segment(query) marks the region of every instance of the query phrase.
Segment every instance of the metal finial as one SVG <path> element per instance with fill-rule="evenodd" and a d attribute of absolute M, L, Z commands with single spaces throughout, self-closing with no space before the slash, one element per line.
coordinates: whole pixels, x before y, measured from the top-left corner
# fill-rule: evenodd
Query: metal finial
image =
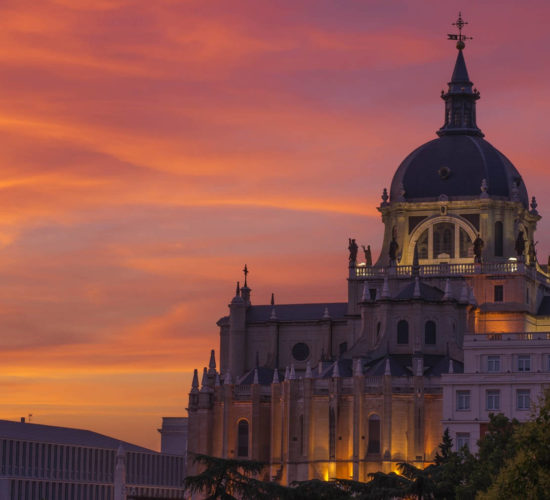
<path fill-rule="evenodd" d="M 240 284 L 237 280 L 236 291 L 236 296 L 240 296 Z"/>
<path fill-rule="evenodd" d="M 243 270 L 244 276 L 244 287 L 247 287 L 247 276 L 249 272 L 247 268 L 247 267 L 246 263 Z"/>
<path fill-rule="evenodd" d="M 468 24 L 468 22 L 464 21 L 461 16 L 461 12 L 460 11 L 457 21 L 451 25 L 458 27 L 459 33 L 457 34 L 448 34 L 448 40 L 457 40 L 456 48 L 459 50 L 465 49 L 465 45 L 464 41 L 474 39 L 471 37 L 467 37 L 461 33 L 464 26 Z"/>

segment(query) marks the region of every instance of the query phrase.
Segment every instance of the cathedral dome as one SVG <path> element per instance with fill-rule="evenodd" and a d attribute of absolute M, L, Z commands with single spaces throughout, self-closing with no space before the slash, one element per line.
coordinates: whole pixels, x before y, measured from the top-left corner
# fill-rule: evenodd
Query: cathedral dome
<path fill-rule="evenodd" d="M 519 173 L 510 161 L 488 142 L 483 139 L 484 135 L 476 124 L 476 102 L 481 96 L 470 80 L 463 54 L 464 44 L 456 44 L 459 50 L 453 73 L 446 93 L 442 91 L 441 97 L 445 102 L 445 122 L 437 133 L 439 137 L 421 146 L 406 157 L 399 167 L 393 178 L 390 191 L 391 201 L 430 201 L 439 199 L 442 195 L 451 200 L 477 198 L 481 196 L 489 198 L 518 201 L 528 208 L 528 195 Z"/>
<path fill-rule="evenodd" d="M 482 193 L 482 184 L 486 183 L 487 193 L 490 198 L 518 201 L 528 208 L 528 195 L 519 173 L 512 163 L 500 152 L 488 142 L 478 135 L 460 134 L 443 134 L 442 136 L 419 147 L 406 157 L 397 170 L 392 181 L 390 194 L 392 201 L 426 201 L 437 200 L 442 195 L 446 195 L 450 200 L 479 198 Z"/>

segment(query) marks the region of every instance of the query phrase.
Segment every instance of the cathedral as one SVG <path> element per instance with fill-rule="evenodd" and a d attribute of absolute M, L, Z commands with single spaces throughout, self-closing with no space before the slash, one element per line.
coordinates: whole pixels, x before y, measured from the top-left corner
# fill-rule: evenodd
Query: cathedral
<path fill-rule="evenodd" d="M 339 303 L 281 304 L 254 305 L 245 266 L 244 281 L 231 300 L 228 315 L 218 320 L 220 339 L 218 365 L 214 351 L 200 381 L 196 369 L 188 402 L 189 430 L 188 452 L 264 461 L 267 465 L 266 477 L 286 485 L 295 480 L 340 478 L 366 481 L 370 472 L 395 470 L 398 462 L 407 461 L 421 468 L 432 462 L 445 427 L 452 429 L 454 438 L 467 445 L 480 435 L 491 411 L 513 412 L 530 408 L 530 401 L 550 379 L 550 334 L 541 333 L 550 330 L 550 279 L 547 266 L 538 264 L 535 247 L 535 232 L 539 217 L 535 198 L 530 199 L 520 173 L 504 155 L 487 141 L 477 123 L 476 105 L 481 95 L 470 80 L 464 57 L 463 21 L 459 16 L 457 42 L 458 53 L 447 91 L 441 91 L 445 119 L 435 138 L 417 148 L 404 159 L 395 172 L 389 191 L 384 188 L 379 209 L 385 230 L 379 258 L 374 262 L 369 247 L 362 250 L 354 239 L 349 239 L 349 255 L 342 271 L 348 282 L 347 300 Z M 487 371 L 504 376 L 489 382 L 482 373 Z M 196 472 L 189 456 L 189 472 Z M 522 406 L 515 407 L 516 394 Z"/>

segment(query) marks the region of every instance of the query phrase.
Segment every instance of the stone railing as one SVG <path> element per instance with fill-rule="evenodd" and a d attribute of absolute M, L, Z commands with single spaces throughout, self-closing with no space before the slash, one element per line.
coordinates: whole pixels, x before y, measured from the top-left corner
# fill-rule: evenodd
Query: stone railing
<path fill-rule="evenodd" d="M 470 334 L 464 336 L 464 342 L 491 341 L 531 341 L 550 340 L 550 332 L 505 332 L 501 333 Z"/>
<path fill-rule="evenodd" d="M 416 274 L 420 277 L 437 277 L 460 276 L 479 274 L 506 274 L 521 273 L 544 281 L 550 284 L 550 279 L 540 268 L 530 267 L 522 263 L 514 261 L 509 262 L 473 263 L 458 263 L 452 264 L 446 263 L 420 265 L 415 267 L 410 265 L 385 267 L 360 266 L 350 267 L 350 278 L 360 279 L 392 277 L 401 278 L 409 278 Z"/>

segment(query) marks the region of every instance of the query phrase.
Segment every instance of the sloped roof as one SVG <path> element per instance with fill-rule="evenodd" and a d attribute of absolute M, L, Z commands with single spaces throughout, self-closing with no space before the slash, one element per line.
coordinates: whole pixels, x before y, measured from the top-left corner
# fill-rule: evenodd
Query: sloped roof
<path fill-rule="evenodd" d="M 0 420 L 0 438 L 16 439 L 29 441 L 92 447 L 117 450 L 121 443 L 125 451 L 156 453 L 155 451 L 145 448 L 88 430 L 29 423 L 24 423 L 5 420 Z"/>
<path fill-rule="evenodd" d="M 443 355 L 424 355 L 424 376 L 438 376 L 449 371 L 449 365 L 450 357 Z M 398 355 L 394 354 L 389 356 L 390 364 L 391 376 L 412 376 L 413 359 L 413 355 Z M 380 376 L 385 374 L 387 356 L 372 361 L 366 364 L 364 368 L 364 374 L 372 376 Z M 463 363 L 453 359 L 453 373 L 463 373 Z"/>
<path fill-rule="evenodd" d="M 419 284 L 420 298 L 429 301 L 440 301 L 444 295 L 444 292 L 437 288 L 426 284 L 420 281 Z M 395 299 L 400 300 L 410 300 L 414 298 L 415 283 L 413 282 L 404 287 L 395 297 Z"/>
<path fill-rule="evenodd" d="M 311 321 L 323 319 L 325 308 L 328 308 L 330 319 L 344 319 L 347 309 L 348 303 L 329 303 L 307 304 L 284 304 L 272 306 L 270 305 L 253 305 L 248 308 L 246 318 L 247 322 L 264 322 L 270 320 L 273 307 L 275 308 L 275 313 L 278 321 Z"/>

